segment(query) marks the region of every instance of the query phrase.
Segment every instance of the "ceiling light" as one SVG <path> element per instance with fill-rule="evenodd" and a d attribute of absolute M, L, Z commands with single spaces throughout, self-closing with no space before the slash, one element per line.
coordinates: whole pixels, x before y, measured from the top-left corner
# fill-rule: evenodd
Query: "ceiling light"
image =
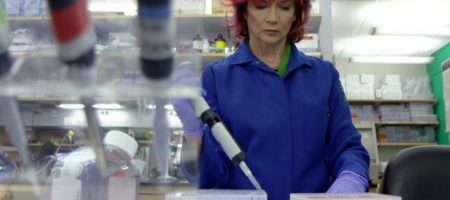
<path fill-rule="evenodd" d="M 135 2 L 90 2 L 88 7 L 89 11 L 96 12 L 116 12 L 123 13 L 126 15 L 133 15 L 133 16 L 137 14 L 137 6 Z"/>
<path fill-rule="evenodd" d="M 385 26 L 387 27 L 382 26 L 384 27 L 379 27 L 373 28 L 372 33 L 372 34 L 381 35 L 397 35 L 418 36 L 433 36 L 446 37 L 450 37 L 450 27 L 436 26 L 421 26 L 423 27 L 417 26 Z"/>
<path fill-rule="evenodd" d="M 350 62 L 361 63 L 380 63 L 389 64 L 387 63 L 394 64 L 427 64 L 432 62 L 434 58 L 430 57 L 417 57 L 397 56 L 358 56 L 350 59 Z"/>
<path fill-rule="evenodd" d="M 165 105 L 164 104 L 164 108 L 167 110 L 174 110 L 174 109 L 173 105 L 169 104 Z M 152 104 L 150 104 L 146 107 L 149 109 L 153 109 L 152 110 L 156 109 L 156 105 Z"/>
<path fill-rule="evenodd" d="M 163 107 L 168 110 L 173 110 L 174 109 L 173 105 L 169 104 L 168 104 Z"/>
<path fill-rule="evenodd" d="M 84 105 L 82 104 L 59 104 L 58 106 L 59 108 L 68 109 L 83 109 L 84 107 Z"/>
<path fill-rule="evenodd" d="M 99 109 L 121 109 L 125 107 L 121 105 L 116 103 L 111 103 L 109 104 L 94 104 L 93 107 Z"/>

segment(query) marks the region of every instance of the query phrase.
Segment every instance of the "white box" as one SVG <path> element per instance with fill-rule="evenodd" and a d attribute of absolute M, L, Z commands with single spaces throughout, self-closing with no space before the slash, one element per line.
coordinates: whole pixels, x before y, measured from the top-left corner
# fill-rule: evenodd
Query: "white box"
<path fill-rule="evenodd" d="M 354 74 L 348 74 L 345 76 L 346 82 L 346 84 L 358 84 L 360 83 L 359 76 L 360 75 Z"/>
<path fill-rule="evenodd" d="M 400 85 L 381 85 L 381 90 L 388 91 L 402 91 L 402 89 Z"/>
<path fill-rule="evenodd" d="M 381 84 L 384 85 L 401 85 L 400 83 L 400 79 L 399 75 L 391 75 L 387 74 L 389 75 L 384 75 L 381 79 Z"/>
<path fill-rule="evenodd" d="M 340 200 L 346 199 L 357 200 L 401 200 L 401 197 L 389 195 L 380 194 L 376 193 L 369 193 L 347 194 L 339 194 L 319 193 L 305 194 L 307 193 L 303 194 L 291 194 L 290 196 L 290 200 L 315 200 L 313 199 L 322 200 L 331 200 L 335 199 Z"/>
<path fill-rule="evenodd" d="M 296 47 L 301 50 L 303 51 L 307 51 L 314 52 L 319 51 L 319 38 L 318 34 L 305 34 L 305 36 L 301 41 L 296 43 Z"/>
<path fill-rule="evenodd" d="M 211 0 L 174 0 L 176 1 L 172 1 L 172 9 L 174 13 L 179 14 L 211 14 L 212 6 Z"/>
<path fill-rule="evenodd" d="M 192 191 L 172 192 L 165 195 L 165 200 L 226 200 L 230 199 L 249 200 L 267 200 L 267 195 L 264 191 L 260 190 L 224 190 L 213 189 L 209 190 L 200 190 Z"/>
<path fill-rule="evenodd" d="M 360 77 L 360 82 L 363 84 L 370 84 L 374 85 L 375 80 L 375 76 L 370 74 L 361 74 Z"/>
<path fill-rule="evenodd" d="M 378 98 L 382 98 L 382 90 L 380 89 L 376 89 L 375 92 L 375 97 Z"/>

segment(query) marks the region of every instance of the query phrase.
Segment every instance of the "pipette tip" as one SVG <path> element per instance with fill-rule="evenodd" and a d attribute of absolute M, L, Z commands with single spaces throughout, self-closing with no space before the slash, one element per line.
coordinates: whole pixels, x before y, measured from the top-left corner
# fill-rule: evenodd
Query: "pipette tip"
<path fill-rule="evenodd" d="M 248 178 L 255 188 L 255 189 L 260 190 L 262 190 L 262 188 L 256 179 L 253 175 L 251 171 L 248 167 L 244 161 L 242 161 L 239 165 L 241 169 Z"/>

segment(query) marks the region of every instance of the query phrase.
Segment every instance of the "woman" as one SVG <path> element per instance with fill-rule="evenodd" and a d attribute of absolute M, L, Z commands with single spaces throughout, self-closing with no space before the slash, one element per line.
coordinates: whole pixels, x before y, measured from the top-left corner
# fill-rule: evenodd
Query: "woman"
<path fill-rule="evenodd" d="M 307 56 L 296 49 L 294 43 L 302 39 L 310 7 L 310 0 L 231 0 L 235 13 L 237 35 L 243 38 L 243 42 L 234 54 L 218 62 L 210 64 L 205 68 L 202 78 L 202 86 L 206 93 L 204 97 L 212 109 L 219 114 L 228 128 L 247 156 L 245 161 L 263 188 L 268 194 L 269 199 L 289 199 L 289 193 L 332 192 L 365 192 L 368 188 L 368 168 L 369 160 L 367 152 L 361 143 L 361 137 L 352 124 L 350 113 L 339 79 L 339 74 L 332 64 L 313 57 Z M 178 113 L 185 128 L 185 132 L 191 145 L 195 141 L 199 144 L 203 136 L 200 165 L 200 188 L 254 189 L 239 167 L 233 165 L 213 137 L 208 128 L 203 135 L 198 129 L 200 123 L 187 120 L 187 111 Z M 174 107 L 179 108 L 179 103 Z"/>

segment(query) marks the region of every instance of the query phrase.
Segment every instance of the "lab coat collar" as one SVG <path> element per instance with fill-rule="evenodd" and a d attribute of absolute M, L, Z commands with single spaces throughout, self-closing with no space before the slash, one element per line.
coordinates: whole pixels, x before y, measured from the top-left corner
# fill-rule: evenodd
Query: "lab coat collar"
<path fill-rule="evenodd" d="M 290 68 L 303 67 L 301 66 L 313 67 L 312 60 L 309 56 L 305 55 L 303 52 L 299 51 L 294 43 L 290 42 L 289 43 L 291 46 L 291 56 L 289 61 L 290 65 L 292 62 L 292 67 Z"/>
<path fill-rule="evenodd" d="M 240 43 L 239 47 L 233 55 L 232 54 L 233 58 L 230 63 L 232 65 L 238 65 L 251 62 L 256 59 L 257 59 L 251 51 L 248 45 L 248 41 L 246 40 L 245 40 Z"/>

